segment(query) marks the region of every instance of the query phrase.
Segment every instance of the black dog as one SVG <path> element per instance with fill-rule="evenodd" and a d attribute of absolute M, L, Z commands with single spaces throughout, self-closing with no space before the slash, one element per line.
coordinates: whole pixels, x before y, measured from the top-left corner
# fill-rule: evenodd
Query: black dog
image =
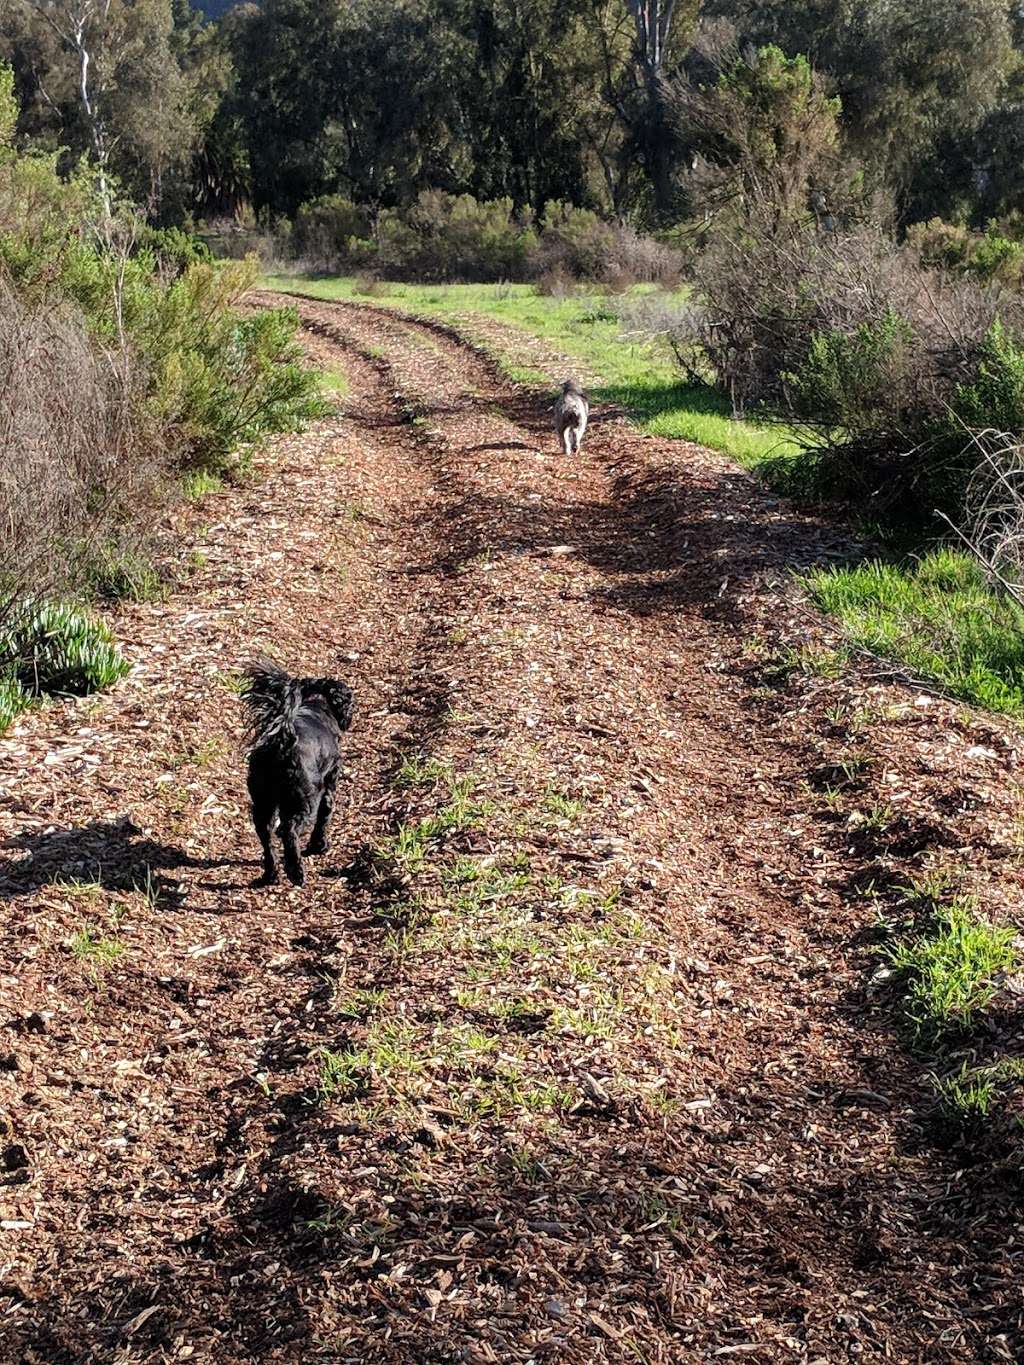
<path fill-rule="evenodd" d="M 247 665 L 242 695 L 247 711 L 247 733 L 251 745 L 248 764 L 248 786 L 252 802 L 252 818 L 263 849 L 264 871 L 257 885 L 275 884 L 279 875 L 271 838 L 277 819 L 283 848 L 285 873 L 294 884 L 303 885 L 304 873 L 299 844 L 312 824 L 312 834 L 303 853 L 310 856 L 327 851 L 326 830 L 333 806 L 340 761 L 339 744 L 341 733 L 350 727 L 354 705 L 350 687 L 332 678 L 293 678 L 264 657 Z"/>

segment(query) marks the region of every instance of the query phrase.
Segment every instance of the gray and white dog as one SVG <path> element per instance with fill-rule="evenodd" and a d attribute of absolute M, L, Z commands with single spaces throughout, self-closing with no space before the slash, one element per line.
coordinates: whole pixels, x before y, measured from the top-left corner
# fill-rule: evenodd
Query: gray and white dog
<path fill-rule="evenodd" d="M 564 452 L 567 456 L 579 451 L 582 440 L 586 430 L 589 413 L 589 404 L 585 395 L 575 380 L 567 379 L 562 386 L 561 392 L 554 406 L 555 427 Z"/>

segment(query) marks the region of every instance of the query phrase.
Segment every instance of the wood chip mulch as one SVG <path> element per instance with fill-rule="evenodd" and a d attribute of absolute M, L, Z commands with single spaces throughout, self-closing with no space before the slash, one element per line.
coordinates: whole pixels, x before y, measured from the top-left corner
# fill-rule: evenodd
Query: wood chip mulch
<path fill-rule="evenodd" d="M 0 743 L 2 944 L 0 970 L 0 1359 L 21 1362 L 433 1362 L 966 1361 L 1022 1358 L 1019 1156 L 1011 1142 L 966 1152 L 936 1130 L 931 1083 L 875 981 L 877 909 L 894 888 L 934 866 L 956 867 L 992 915 L 1022 918 L 1017 730 L 898 681 L 872 660 L 827 677 L 778 662 L 834 643 L 832 628 L 809 608 L 792 572 L 851 554 L 844 532 L 767 495 L 725 459 L 683 443 L 648 439 L 600 412 L 575 463 L 558 454 L 545 396 L 504 381 L 487 357 L 440 328 L 367 307 L 299 302 L 311 356 L 346 372 L 351 390 L 334 417 L 265 451 L 249 481 L 181 509 L 167 535 L 168 595 L 109 615 L 134 671 L 114 691 L 26 715 Z M 307 887 L 255 890 L 256 844 L 247 820 L 235 676 L 243 659 L 263 648 L 297 671 L 338 672 L 359 699 L 330 855 L 311 862 Z M 1011 989 L 994 1007 L 984 1045 L 1012 1053 L 1021 1033 Z M 828 775 L 856 754 L 842 814 L 823 800 Z"/>

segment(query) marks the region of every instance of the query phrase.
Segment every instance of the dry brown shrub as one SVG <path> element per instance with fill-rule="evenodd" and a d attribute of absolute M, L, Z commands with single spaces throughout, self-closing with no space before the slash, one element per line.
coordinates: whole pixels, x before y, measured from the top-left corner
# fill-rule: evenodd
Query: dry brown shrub
<path fill-rule="evenodd" d="M 101 349 L 89 338 L 80 317 L 71 308 L 44 302 L 28 305 L 0 278 L 0 535 L 0 612 L 13 603 L 77 589 L 87 571 L 91 552 L 113 537 L 143 536 L 162 498 L 161 455 L 158 433 L 144 421 L 138 373 L 127 349 Z"/>
<path fill-rule="evenodd" d="M 1024 302 L 1001 287 L 922 268 L 912 254 L 896 245 L 883 227 L 864 226 L 837 233 L 822 233 L 811 220 L 789 224 L 781 231 L 766 208 L 763 219 L 753 215 L 743 227 L 721 233 L 711 243 L 696 269 L 695 291 L 703 304 L 696 322 L 696 340 L 720 386 L 731 395 L 737 412 L 756 402 L 785 403 L 786 376 L 801 369 L 813 335 L 837 332 L 849 335 L 862 325 L 875 325 L 890 312 L 906 320 L 912 330 L 922 363 L 914 382 L 919 406 L 938 411 L 956 383 L 971 379 L 979 347 L 997 315 L 1015 331 L 1024 323 Z"/>

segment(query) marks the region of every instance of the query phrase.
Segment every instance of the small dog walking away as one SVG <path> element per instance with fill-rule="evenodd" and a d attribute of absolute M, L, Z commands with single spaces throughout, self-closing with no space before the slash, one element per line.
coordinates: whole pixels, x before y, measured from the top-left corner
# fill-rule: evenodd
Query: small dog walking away
<path fill-rule="evenodd" d="M 555 427 L 564 452 L 567 456 L 578 452 L 587 426 L 589 411 L 589 402 L 575 380 L 568 379 L 563 383 L 561 393 L 554 406 Z"/>
<path fill-rule="evenodd" d="M 263 850 L 263 873 L 257 885 L 275 884 L 279 875 L 271 837 L 277 822 L 283 848 L 285 873 L 293 884 L 304 884 L 302 856 L 320 854 L 327 850 L 326 831 L 333 807 L 340 760 L 340 735 L 352 725 L 353 697 L 349 686 L 332 678 L 293 678 L 268 659 L 258 658 L 246 667 L 242 694 L 247 713 L 247 733 L 249 741 L 248 780 L 254 826 Z M 302 855 L 298 847 L 312 825 L 312 833 Z"/>

